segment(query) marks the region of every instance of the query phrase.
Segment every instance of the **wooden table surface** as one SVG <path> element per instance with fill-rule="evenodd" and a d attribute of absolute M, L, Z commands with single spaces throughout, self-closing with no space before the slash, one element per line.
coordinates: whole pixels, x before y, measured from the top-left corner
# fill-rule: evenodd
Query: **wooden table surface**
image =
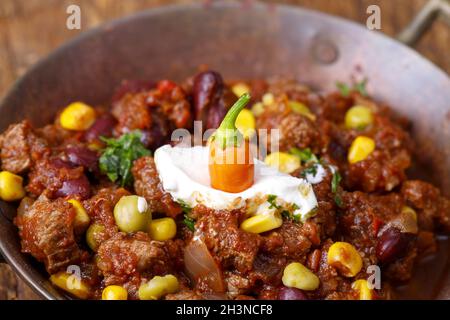
<path fill-rule="evenodd" d="M 84 31 L 108 20 L 158 6 L 175 3 L 206 2 L 202 0 L 86 0 L 0 0 L 0 98 L 5 94 L 14 81 L 24 73 L 28 68 L 55 48 Z M 365 24 L 367 17 L 366 8 L 372 4 L 380 5 L 381 10 L 382 32 L 394 36 L 404 28 L 428 0 L 282 0 L 278 1 L 268 0 L 262 2 L 293 4 L 337 15 Z M 450 73 L 450 27 L 439 19 L 415 47 L 418 51 L 448 73 Z M 0 264 L 0 299 L 35 299 L 38 297 L 4 264 Z M 67 14 L 65 9 L 72 4 L 77 4 L 81 7 L 82 21 L 82 30 L 67 30 L 66 25 Z"/>

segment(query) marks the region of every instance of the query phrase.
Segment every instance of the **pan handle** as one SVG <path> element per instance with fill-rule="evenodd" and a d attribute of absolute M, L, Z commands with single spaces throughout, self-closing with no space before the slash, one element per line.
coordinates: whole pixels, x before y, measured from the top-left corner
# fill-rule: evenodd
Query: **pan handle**
<path fill-rule="evenodd" d="M 450 0 L 429 0 L 427 4 L 422 8 L 418 14 L 413 20 L 396 38 L 408 46 L 413 46 L 422 36 L 429 28 L 438 17 L 442 17 L 450 26 Z"/>

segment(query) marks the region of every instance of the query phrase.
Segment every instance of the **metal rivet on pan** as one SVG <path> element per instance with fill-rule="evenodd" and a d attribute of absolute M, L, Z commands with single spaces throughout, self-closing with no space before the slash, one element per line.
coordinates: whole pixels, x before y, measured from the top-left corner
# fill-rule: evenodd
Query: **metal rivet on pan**
<path fill-rule="evenodd" d="M 314 59 L 318 62 L 322 64 L 330 64 L 336 61 L 339 55 L 338 50 L 334 43 L 332 43 L 329 39 L 320 37 L 315 37 L 312 42 L 311 52 Z"/>

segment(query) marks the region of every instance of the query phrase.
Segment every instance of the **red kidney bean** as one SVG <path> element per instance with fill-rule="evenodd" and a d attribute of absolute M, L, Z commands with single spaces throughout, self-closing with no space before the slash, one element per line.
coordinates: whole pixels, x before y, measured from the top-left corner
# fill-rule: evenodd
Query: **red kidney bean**
<path fill-rule="evenodd" d="M 152 150 L 156 150 L 159 147 L 167 143 L 169 143 L 170 139 L 170 126 L 166 118 L 157 111 L 152 110 L 151 114 L 152 118 L 152 127 L 148 130 L 141 130 L 142 134 L 141 141 L 146 147 Z"/>
<path fill-rule="evenodd" d="M 227 111 L 225 107 L 224 98 L 224 83 L 220 74 L 214 71 L 207 71 L 198 74 L 194 79 L 193 92 L 194 116 L 196 120 L 201 120 L 206 129 L 217 128 L 220 124 Z"/>
<path fill-rule="evenodd" d="M 61 188 L 55 192 L 56 197 L 78 196 L 83 200 L 89 198 L 90 194 L 90 185 L 89 181 L 85 175 L 82 175 L 80 178 L 64 181 Z"/>
<path fill-rule="evenodd" d="M 408 247 L 410 243 L 415 237 L 415 235 L 408 233 L 402 233 L 399 229 L 391 227 L 383 232 L 379 238 L 377 243 L 376 250 L 376 254 L 379 261 L 384 264 L 390 263 L 402 257 L 406 254 Z"/>
<path fill-rule="evenodd" d="M 99 117 L 89 129 L 85 132 L 84 137 L 85 141 L 91 142 L 95 140 L 99 139 L 100 136 L 108 137 L 112 136 L 112 132 L 117 122 L 115 118 L 111 114 L 107 113 Z"/>
<path fill-rule="evenodd" d="M 308 300 L 308 299 L 304 293 L 300 290 L 296 288 L 284 287 L 283 287 L 279 290 L 278 299 L 279 300 Z"/>
<path fill-rule="evenodd" d="M 98 156 L 97 152 L 91 150 L 85 147 L 79 146 L 72 146 L 66 148 L 65 153 L 69 162 L 77 166 L 82 166 L 88 170 L 92 172 L 98 172 Z"/>
<path fill-rule="evenodd" d="M 70 169 L 75 167 L 77 166 L 60 158 L 54 158 L 50 160 L 50 163 L 54 168 L 59 169 L 65 168 Z"/>

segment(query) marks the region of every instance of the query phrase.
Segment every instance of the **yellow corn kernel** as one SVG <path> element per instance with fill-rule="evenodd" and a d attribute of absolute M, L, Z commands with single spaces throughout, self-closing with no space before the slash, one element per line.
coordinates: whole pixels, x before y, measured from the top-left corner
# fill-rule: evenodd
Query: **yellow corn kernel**
<path fill-rule="evenodd" d="M 372 112 L 370 108 L 363 106 L 359 106 L 357 105 L 352 107 L 346 112 L 345 119 L 345 126 L 350 129 L 362 129 L 369 125 L 373 124 L 373 116 Z"/>
<path fill-rule="evenodd" d="M 84 282 L 80 277 L 74 274 L 68 273 L 63 271 L 55 274 L 51 275 L 50 280 L 52 284 L 60 288 L 74 296 L 81 299 L 86 299 L 90 297 L 91 291 L 89 285 Z"/>
<path fill-rule="evenodd" d="M 262 102 L 257 102 L 255 103 L 254 103 L 251 109 L 252 112 L 255 117 L 257 117 L 261 115 L 264 111 L 264 107 L 265 108 Z"/>
<path fill-rule="evenodd" d="M 90 143 L 87 146 L 87 148 L 93 151 L 99 151 L 103 149 L 104 148 L 104 144 L 100 141 L 94 141 Z"/>
<path fill-rule="evenodd" d="M 66 202 L 69 202 L 75 208 L 76 214 L 74 221 L 74 228 L 77 230 L 83 230 L 83 231 L 88 227 L 90 222 L 90 218 L 83 206 L 78 200 L 74 199 L 71 199 Z"/>
<path fill-rule="evenodd" d="M 231 90 L 237 97 L 241 97 L 242 95 L 246 93 L 250 93 L 251 90 L 249 86 L 246 84 L 242 82 L 239 82 L 232 86 Z"/>
<path fill-rule="evenodd" d="M 262 233 L 280 227 L 282 224 L 282 218 L 277 214 L 260 214 L 251 217 L 243 221 L 240 227 L 243 230 L 250 233 Z"/>
<path fill-rule="evenodd" d="M 253 114 L 250 110 L 246 109 L 243 109 L 239 114 L 235 122 L 235 124 L 237 128 L 245 138 L 249 138 L 253 136 L 255 133 L 255 118 Z"/>
<path fill-rule="evenodd" d="M 281 172 L 287 173 L 291 173 L 298 169 L 301 165 L 299 157 L 294 155 L 283 152 L 274 152 L 266 156 L 264 161 L 267 165 L 271 166 L 277 169 Z"/>
<path fill-rule="evenodd" d="M 128 292 L 127 291 L 124 287 L 116 285 L 111 285 L 106 287 L 105 287 L 103 291 L 102 292 L 102 300 L 127 300 L 128 296 Z"/>
<path fill-rule="evenodd" d="M 329 247 L 327 258 L 327 263 L 332 266 L 338 270 L 340 274 L 346 277 L 353 277 L 359 273 L 362 267 L 362 259 L 360 255 L 353 245 L 349 243 L 345 242 L 337 242 Z"/>
<path fill-rule="evenodd" d="M 359 300 L 372 300 L 373 294 L 372 292 L 373 290 L 369 288 L 367 280 L 361 279 L 353 282 L 352 287 L 352 289 L 358 292 L 359 294 Z"/>
<path fill-rule="evenodd" d="M 315 274 L 302 264 L 297 262 L 293 262 L 286 266 L 283 273 L 282 281 L 284 285 L 288 287 L 292 287 L 303 290 L 309 291 L 317 289 L 319 287 L 320 281 L 318 277 Z"/>
<path fill-rule="evenodd" d="M 275 102 L 275 98 L 273 94 L 271 93 L 267 93 L 263 95 L 262 100 L 263 105 L 267 107 L 273 105 Z"/>
<path fill-rule="evenodd" d="M 401 211 L 402 211 L 403 214 L 409 214 L 417 223 L 417 215 L 416 211 L 412 208 L 408 206 L 403 206 Z"/>
<path fill-rule="evenodd" d="M 60 116 L 60 122 L 62 127 L 69 130 L 75 130 L 79 131 L 88 129 L 94 122 L 96 117 L 95 110 L 91 107 L 81 102 L 74 102 L 68 106 L 64 109 Z"/>
<path fill-rule="evenodd" d="M 356 163 L 360 161 L 364 160 L 374 151 L 375 147 L 375 141 L 372 139 L 368 137 L 362 136 L 358 136 L 352 143 L 349 150 L 348 155 L 348 162 L 352 164 Z"/>
<path fill-rule="evenodd" d="M 25 195 L 25 191 L 23 187 L 23 178 L 8 171 L 2 171 L 0 174 L 0 198 L 5 201 L 14 201 L 22 199 Z"/>
<path fill-rule="evenodd" d="M 139 288 L 138 292 L 138 296 L 140 300 L 157 300 L 168 294 L 177 292 L 179 289 L 179 285 L 178 281 L 176 277 L 172 275 L 167 275 L 162 277 L 158 276 L 153 277 L 149 282 L 142 284 Z"/>
<path fill-rule="evenodd" d="M 297 101 L 289 101 L 289 103 L 288 104 L 292 111 L 294 111 L 294 112 L 304 116 L 311 120 L 311 121 L 315 121 L 316 119 L 316 117 L 305 104 L 302 103 Z"/>
<path fill-rule="evenodd" d="M 105 228 L 102 224 L 94 223 L 88 227 L 88 228 L 86 232 L 86 242 L 91 249 L 91 250 L 95 252 L 97 251 L 100 244 L 99 242 L 99 238 L 101 234 L 105 232 Z"/>
<path fill-rule="evenodd" d="M 168 218 L 153 219 L 149 224 L 149 231 L 150 237 L 154 240 L 161 241 L 165 241 L 174 238 L 176 234 L 177 230 L 176 224 L 173 218 Z"/>

